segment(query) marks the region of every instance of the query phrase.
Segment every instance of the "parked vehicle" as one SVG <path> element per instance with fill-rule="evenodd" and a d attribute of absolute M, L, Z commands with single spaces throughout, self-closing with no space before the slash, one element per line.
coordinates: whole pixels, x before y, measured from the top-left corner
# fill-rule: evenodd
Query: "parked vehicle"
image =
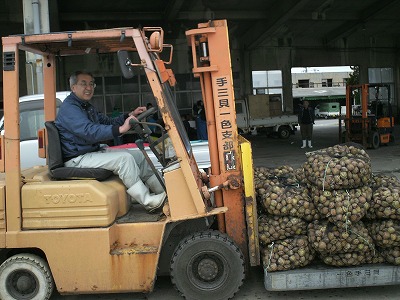
<path fill-rule="evenodd" d="M 298 125 L 298 119 L 297 115 L 291 115 L 283 114 L 281 108 L 275 108 L 282 104 L 280 101 L 272 104 L 266 104 L 269 102 L 262 101 L 261 106 L 259 101 L 251 99 L 250 101 L 244 100 L 235 100 L 236 112 L 236 118 L 239 132 L 248 133 L 255 135 L 260 131 L 264 131 L 268 134 L 274 134 L 283 139 L 289 138 L 291 134 L 294 134 L 296 130 L 296 125 Z M 254 114 L 250 112 L 254 110 Z"/>
<path fill-rule="evenodd" d="M 44 126 L 44 94 L 34 94 L 36 95 L 31 95 L 20 97 L 19 101 L 20 105 L 19 107 L 20 111 L 20 147 L 21 149 L 20 154 L 21 168 L 23 169 L 46 164 L 46 160 L 44 158 L 40 158 L 38 152 L 38 130 Z M 56 92 L 56 106 L 59 107 L 63 100 L 69 95 L 69 91 Z M 1 134 L 4 135 L 4 115 L 0 121 L 0 126 Z"/>
<path fill-rule="evenodd" d="M 324 119 L 331 118 L 335 118 L 339 116 L 341 108 L 340 103 L 336 102 L 329 102 L 325 103 L 321 103 L 316 106 L 315 111 L 315 117 L 320 118 L 326 118 Z"/>

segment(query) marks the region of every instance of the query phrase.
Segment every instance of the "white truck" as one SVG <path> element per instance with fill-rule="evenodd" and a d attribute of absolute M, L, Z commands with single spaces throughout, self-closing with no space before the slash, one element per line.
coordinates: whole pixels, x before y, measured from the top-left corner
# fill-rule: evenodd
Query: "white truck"
<path fill-rule="evenodd" d="M 298 125 L 298 116 L 291 114 L 282 114 L 281 101 L 270 102 L 267 95 L 255 95 L 249 97 L 249 100 L 235 100 L 237 125 L 240 133 L 251 133 L 252 135 L 256 135 L 260 132 L 266 132 L 266 134 L 273 134 L 278 136 L 283 139 L 289 138 L 291 134 L 294 134 L 296 130 L 296 125 Z"/>
<path fill-rule="evenodd" d="M 46 160 L 39 157 L 38 150 L 38 129 L 39 129 L 44 127 L 44 112 L 43 108 L 44 98 L 44 94 L 34 94 L 36 95 L 31 95 L 20 97 L 20 150 L 20 154 L 21 168 L 24 169 L 36 166 L 46 165 Z M 209 154 L 208 141 L 191 141 L 193 152 L 200 169 L 206 169 L 210 167 L 210 158 Z M 145 147 L 146 152 L 156 168 L 159 169 L 162 167 L 149 147 Z M 56 92 L 57 104 L 57 108 L 61 103 L 70 93 L 70 91 Z M 4 135 L 4 117 L 2 117 L 0 121 L 0 126 L 1 134 Z M 141 151 L 137 148 L 130 148 L 139 151 Z"/>

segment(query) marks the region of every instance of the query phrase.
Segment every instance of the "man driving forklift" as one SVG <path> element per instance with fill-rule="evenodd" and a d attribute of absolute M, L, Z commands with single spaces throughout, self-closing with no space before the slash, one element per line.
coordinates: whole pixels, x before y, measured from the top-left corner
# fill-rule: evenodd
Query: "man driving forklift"
<path fill-rule="evenodd" d="M 129 113 L 112 118 L 101 113 L 89 102 L 93 96 L 96 85 L 92 74 L 84 71 L 78 71 L 70 76 L 69 82 L 72 93 L 63 101 L 56 118 L 55 124 L 59 132 L 64 163 L 65 167 L 86 168 L 102 168 L 108 170 L 119 176 L 127 188 L 127 192 L 134 200 L 142 205 L 151 213 L 162 206 L 166 198 L 166 194 L 163 187 L 141 152 L 133 151 L 113 151 L 102 146 L 100 142 L 117 137 L 131 129 L 130 121 L 140 114 L 146 111 L 146 107 L 138 107 Z"/>

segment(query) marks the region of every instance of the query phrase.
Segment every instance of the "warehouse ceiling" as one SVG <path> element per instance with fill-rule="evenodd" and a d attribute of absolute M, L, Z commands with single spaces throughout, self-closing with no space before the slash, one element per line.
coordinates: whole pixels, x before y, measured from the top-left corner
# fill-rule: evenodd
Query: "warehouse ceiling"
<path fill-rule="evenodd" d="M 279 46 L 302 47 L 308 45 L 323 47 L 330 47 L 358 35 L 369 38 L 378 37 L 385 37 L 393 41 L 393 47 L 399 47 L 400 38 L 400 0 L 280 0 L 170 0 L 120 0 L 116 1 L 102 0 L 70 0 L 66 1 L 56 0 L 48 0 L 50 8 L 50 17 L 51 31 L 63 31 L 130 26 L 162 26 L 166 33 L 166 39 L 183 37 L 185 30 L 195 27 L 197 23 L 213 19 L 227 19 L 231 37 L 235 38 L 244 49 L 253 49 L 266 44 L 274 44 Z M 23 32 L 22 13 L 22 0 L 0 0 L 0 34 L 6 35 Z"/>

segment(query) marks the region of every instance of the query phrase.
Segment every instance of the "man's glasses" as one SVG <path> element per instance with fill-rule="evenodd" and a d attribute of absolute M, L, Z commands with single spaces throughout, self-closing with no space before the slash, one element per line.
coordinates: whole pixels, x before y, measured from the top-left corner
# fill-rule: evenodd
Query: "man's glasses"
<path fill-rule="evenodd" d="M 79 85 L 85 88 L 89 87 L 94 88 L 96 88 L 96 83 L 92 82 L 87 83 L 86 81 L 82 81 L 82 82 L 76 84 Z"/>

